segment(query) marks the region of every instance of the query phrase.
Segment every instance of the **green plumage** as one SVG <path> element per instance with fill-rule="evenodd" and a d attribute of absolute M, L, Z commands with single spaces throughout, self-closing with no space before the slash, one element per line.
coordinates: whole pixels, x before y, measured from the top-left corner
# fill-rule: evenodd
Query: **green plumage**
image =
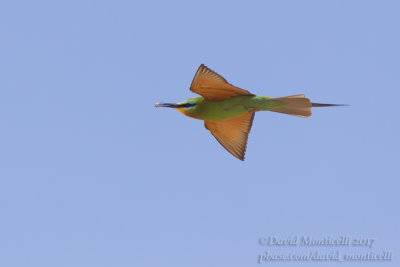
<path fill-rule="evenodd" d="M 261 96 L 235 96 L 222 101 L 210 101 L 206 100 L 202 97 L 199 97 L 186 100 L 185 102 L 192 102 L 196 104 L 193 107 L 187 108 L 182 112 L 194 118 L 205 120 L 222 120 L 235 117 L 253 111 L 260 111 L 271 110 L 282 107 L 288 105 L 286 102 L 280 101 L 273 98 Z"/>

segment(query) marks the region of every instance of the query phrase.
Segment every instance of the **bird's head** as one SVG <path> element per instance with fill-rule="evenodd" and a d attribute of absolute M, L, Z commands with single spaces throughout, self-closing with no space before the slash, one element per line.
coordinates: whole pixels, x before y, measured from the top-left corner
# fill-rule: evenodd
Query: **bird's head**
<path fill-rule="evenodd" d="M 155 107 L 165 107 L 174 108 L 176 109 L 185 115 L 191 117 L 196 118 L 195 113 L 196 110 L 198 106 L 202 99 L 201 97 L 197 98 L 192 98 L 175 104 L 169 103 L 156 103 Z"/>

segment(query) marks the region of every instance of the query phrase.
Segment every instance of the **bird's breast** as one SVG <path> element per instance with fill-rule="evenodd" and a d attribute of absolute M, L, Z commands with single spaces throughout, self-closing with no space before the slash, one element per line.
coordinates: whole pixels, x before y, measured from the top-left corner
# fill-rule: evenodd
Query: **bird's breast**
<path fill-rule="evenodd" d="M 248 112 L 247 106 L 246 104 L 250 96 L 239 96 L 237 97 L 232 97 L 222 101 L 204 101 L 195 109 L 194 116 L 199 119 L 206 120 L 222 120 L 234 117 L 239 116 Z"/>

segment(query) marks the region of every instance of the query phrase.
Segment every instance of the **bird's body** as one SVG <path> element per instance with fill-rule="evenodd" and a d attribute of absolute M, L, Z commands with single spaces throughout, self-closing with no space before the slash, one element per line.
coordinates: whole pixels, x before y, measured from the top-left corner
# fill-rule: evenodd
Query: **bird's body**
<path fill-rule="evenodd" d="M 285 102 L 274 99 L 275 98 L 260 96 L 237 96 L 231 97 L 227 99 L 219 101 L 210 101 L 206 100 L 202 97 L 199 97 L 186 100 L 188 101 L 192 101 L 197 104 L 191 108 L 177 108 L 179 111 L 188 116 L 194 118 L 207 121 L 222 120 L 231 118 L 239 116 L 249 112 L 271 110 L 287 105 Z"/>
<path fill-rule="evenodd" d="M 239 88 L 228 83 L 224 78 L 202 64 L 197 71 L 190 88 L 194 92 L 199 94 L 203 97 L 192 98 L 176 104 L 156 104 L 156 107 L 169 107 L 177 109 L 185 115 L 194 118 L 199 119 L 204 121 L 206 129 L 208 129 L 220 143 L 225 148 L 233 155 L 239 159 L 244 160 L 248 137 L 254 118 L 255 112 L 268 110 L 297 116 L 306 118 L 311 116 L 311 107 L 336 106 L 333 104 L 321 104 L 313 103 L 303 95 L 296 95 L 285 97 L 275 98 L 255 95 L 246 90 Z"/>

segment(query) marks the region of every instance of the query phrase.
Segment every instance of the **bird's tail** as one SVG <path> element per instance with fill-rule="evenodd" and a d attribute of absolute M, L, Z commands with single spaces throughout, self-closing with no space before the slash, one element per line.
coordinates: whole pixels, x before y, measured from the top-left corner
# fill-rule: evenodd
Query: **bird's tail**
<path fill-rule="evenodd" d="M 343 105 L 333 104 L 329 104 L 313 103 L 307 98 L 306 98 L 304 94 L 300 95 L 294 95 L 285 97 L 275 98 L 274 99 L 274 100 L 278 100 L 287 103 L 287 105 L 272 110 L 270 111 L 278 112 L 305 118 L 310 117 L 312 114 L 311 108 L 314 107 L 320 107 L 337 106 L 341 106 Z"/>

